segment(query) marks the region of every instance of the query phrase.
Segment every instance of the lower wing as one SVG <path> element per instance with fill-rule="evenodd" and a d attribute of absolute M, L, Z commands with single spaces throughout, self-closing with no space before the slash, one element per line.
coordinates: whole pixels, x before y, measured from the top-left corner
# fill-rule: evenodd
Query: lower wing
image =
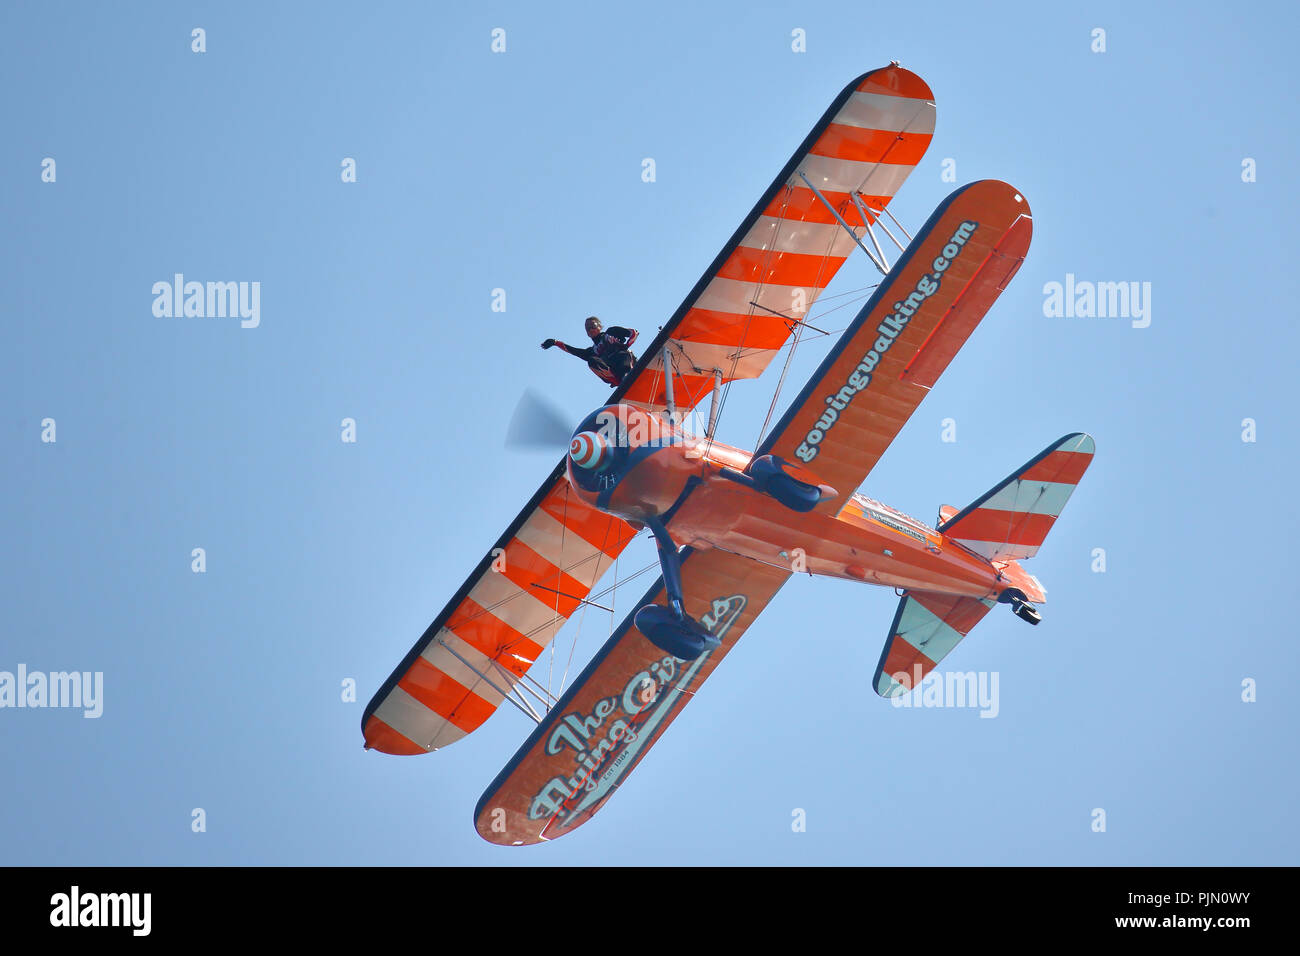
<path fill-rule="evenodd" d="M 722 640 L 721 646 L 691 662 L 682 661 L 656 648 L 633 626 L 630 614 L 481 797 L 475 812 L 475 825 L 482 838 L 500 845 L 534 844 L 564 835 L 591 818 L 606 802 L 663 733 L 784 582 L 791 572 L 726 552 L 712 550 L 686 553 L 683 560 L 684 610 Z M 664 590 L 661 578 L 638 605 L 663 602 Z"/>

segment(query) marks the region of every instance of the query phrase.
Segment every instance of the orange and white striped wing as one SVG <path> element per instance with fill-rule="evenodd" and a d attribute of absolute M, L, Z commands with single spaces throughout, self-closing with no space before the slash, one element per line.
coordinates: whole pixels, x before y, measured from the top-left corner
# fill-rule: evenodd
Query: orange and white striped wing
<path fill-rule="evenodd" d="M 652 410 L 664 408 L 663 349 L 668 345 L 674 366 L 674 401 L 679 409 L 694 409 L 714 387 L 714 370 L 720 370 L 722 381 L 758 377 L 783 346 L 796 326 L 785 317 L 802 319 L 854 248 L 854 241 L 804 181 L 806 176 L 860 238 L 866 231 L 852 193 L 870 210 L 882 210 L 923 156 L 933 136 L 936 115 L 932 91 L 920 77 L 896 65 L 863 74 L 843 89 L 645 353 L 637 368 L 614 396 Z"/>
<path fill-rule="evenodd" d="M 992 561 L 1006 561 L 1034 557 L 1093 459 L 1095 443 L 1092 437 L 1083 433 L 1074 433 L 1060 439 L 971 505 L 945 522 L 938 530 L 946 536 Z"/>
<path fill-rule="evenodd" d="M 476 729 L 490 716 L 636 533 L 625 520 L 590 507 L 570 491 L 562 461 L 369 703 L 361 721 L 367 747 L 394 754 L 416 754 L 440 749 Z"/>

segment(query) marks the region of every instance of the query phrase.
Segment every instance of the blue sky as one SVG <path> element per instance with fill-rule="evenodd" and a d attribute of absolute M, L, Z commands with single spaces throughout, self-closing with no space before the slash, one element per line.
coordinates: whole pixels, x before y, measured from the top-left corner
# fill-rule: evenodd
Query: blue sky
<path fill-rule="evenodd" d="M 1297 564 L 1294 254 L 1296 246 L 1294 7 L 1091 6 L 931 4 L 921 11 L 846 4 L 490 5 L 472 13 L 439 5 L 30 5 L 0 11 L 4 306 L 0 374 L 7 467 L 0 474 L 0 670 L 103 672 L 103 712 L 1 708 L 3 864 L 597 864 L 601 863 L 1296 864 L 1297 630 L 1288 613 Z M 545 336 L 576 338 L 588 313 L 654 335 L 844 83 L 895 58 L 927 80 L 939 104 L 936 139 L 890 209 L 916 227 L 955 185 L 993 176 L 1016 184 L 1032 204 L 1036 234 L 1025 266 L 864 485 L 866 493 L 929 521 L 941 503 L 964 506 L 1057 437 L 1081 429 L 1097 438 L 1096 461 L 1031 569 L 1050 590 L 1040 628 L 994 612 L 944 664 L 999 675 L 998 717 L 967 708 L 894 709 L 869 684 L 897 599 L 886 590 L 810 578 L 792 580 L 624 787 L 590 824 L 550 846 L 519 851 L 488 846 L 472 831 L 473 804 L 531 727 L 507 709 L 445 752 L 407 759 L 361 751 L 360 709 L 554 464 L 550 457 L 503 449 L 505 426 L 524 387 L 545 391 L 576 420 L 608 392 L 575 360 L 536 348 Z M 180 272 L 195 280 L 260 282 L 260 321 L 154 316 L 152 286 Z M 1151 322 L 1044 316 L 1044 284 L 1078 280 L 1151 282 Z M 719 438 L 752 448 L 775 388 L 776 371 L 732 388 Z M 799 348 L 777 414 L 831 346 L 825 337 Z M 877 281 L 861 258 L 845 265 L 829 296 Z M 608 633 L 592 614 L 578 636 L 576 670 Z M 623 570 L 655 560 L 641 539 L 624 554 Z M 616 593 L 621 616 L 644 591 L 644 579 Z M 853 308 L 825 315 L 822 328 L 847 326 Z M 357 183 L 340 182 L 343 158 L 356 159 Z M 356 419 L 357 442 L 340 441 L 342 419 Z M 206 53 L 191 52 L 193 28 L 206 30 Z M 191 572 L 192 549 L 206 550 L 206 572 Z M 506 312 L 490 311 L 494 288 L 506 289 Z M 506 30 L 506 52 L 490 52 L 495 27 Z M 955 419 L 957 441 L 941 441 L 942 419 Z M 655 158 L 656 182 L 641 181 L 643 158 Z"/>

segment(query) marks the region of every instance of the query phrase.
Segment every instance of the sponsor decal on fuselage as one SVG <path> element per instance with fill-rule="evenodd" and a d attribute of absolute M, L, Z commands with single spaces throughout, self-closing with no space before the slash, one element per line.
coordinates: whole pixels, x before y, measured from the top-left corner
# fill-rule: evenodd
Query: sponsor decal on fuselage
<path fill-rule="evenodd" d="M 973 221 L 963 221 L 931 264 L 931 271 L 922 275 L 906 298 L 894 303 L 892 313 L 886 316 L 876 329 L 878 337 L 839 389 L 824 398 L 827 408 L 808 431 L 794 453 L 804 463 L 811 463 L 819 453 L 819 445 L 857 394 L 868 388 L 877 365 L 906 327 L 911 318 L 931 296 L 935 295 L 941 287 L 943 275 L 956 259 L 980 224 Z"/>
<path fill-rule="evenodd" d="M 883 512 L 872 509 L 864 509 L 868 517 L 895 531 L 924 543 L 928 543 L 928 535 L 894 519 Z"/>
<path fill-rule="evenodd" d="M 666 655 L 628 680 L 619 694 L 598 700 L 587 714 L 580 710 L 568 712 L 555 723 L 543 747 L 549 756 L 570 755 L 574 761 L 574 773 L 552 778 L 530 801 L 528 815 L 533 820 L 553 818 L 561 827 L 583 811 L 592 808 L 612 792 L 691 687 L 705 661 L 715 652 L 711 651 L 690 662 Z M 748 603 L 743 594 L 713 600 L 711 609 L 700 621 L 714 635 L 722 639 Z"/>

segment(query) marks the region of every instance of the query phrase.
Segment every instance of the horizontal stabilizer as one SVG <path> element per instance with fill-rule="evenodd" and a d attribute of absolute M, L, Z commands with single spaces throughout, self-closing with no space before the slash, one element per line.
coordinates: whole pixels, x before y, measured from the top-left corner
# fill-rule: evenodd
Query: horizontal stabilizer
<path fill-rule="evenodd" d="M 913 688 L 943 660 L 997 602 L 991 598 L 978 598 L 909 590 L 902 597 L 874 677 L 874 687 L 881 697 L 900 696 Z"/>
<path fill-rule="evenodd" d="M 1093 458 L 1095 443 L 1090 435 L 1074 432 L 1057 441 L 965 509 L 944 522 L 938 531 L 993 562 L 1027 558 L 1035 555 Z"/>

